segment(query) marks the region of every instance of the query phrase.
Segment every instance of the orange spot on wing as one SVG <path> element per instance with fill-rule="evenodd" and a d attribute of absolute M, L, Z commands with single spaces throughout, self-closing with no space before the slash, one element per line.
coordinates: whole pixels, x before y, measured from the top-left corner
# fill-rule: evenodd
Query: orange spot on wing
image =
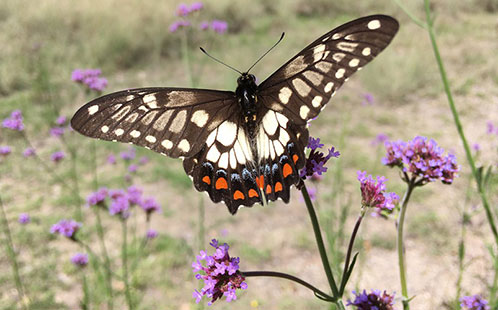
<path fill-rule="evenodd" d="M 217 190 L 222 189 L 228 189 L 228 185 L 226 180 L 225 179 L 225 178 L 220 177 L 222 178 L 218 178 L 216 182 L 215 187 Z"/>
<path fill-rule="evenodd" d="M 264 177 L 262 174 L 260 177 L 256 177 L 256 183 L 258 187 L 258 188 L 263 189 L 264 185 Z"/>
<path fill-rule="evenodd" d="M 245 199 L 245 195 L 239 190 L 236 190 L 233 195 L 233 198 L 236 200 L 242 199 L 241 200 Z"/>
<path fill-rule="evenodd" d="M 284 178 L 291 174 L 292 174 L 292 168 L 287 162 L 283 167 L 283 176 Z"/>
<path fill-rule="evenodd" d="M 254 197 L 258 197 L 259 196 L 256 190 L 252 189 L 251 188 L 248 192 L 248 194 L 250 198 Z"/>
<path fill-rule="evenodd" d="M 266 188 L 266 193 L 269 194 L 270 194 L 272 190 L 270 185 L 268 184 Z"/>
<path fill-rule="evenodd" d="M 278 192 L 283 190 L 282 183 L 278 182 L 275 184 L 275 192 Z"/>
<path fill-rule="evenodd" d="M 211 184 L 211 180 L 209 176 L 204 176 L 202 179 L 203 182 L 209 185 Z"/>
<path fill-rule="evenodd" d="M 295 164 L 297 162 L 299 158 L 298 155 L 294 154 L 293 156 L 293 160 Z"/>

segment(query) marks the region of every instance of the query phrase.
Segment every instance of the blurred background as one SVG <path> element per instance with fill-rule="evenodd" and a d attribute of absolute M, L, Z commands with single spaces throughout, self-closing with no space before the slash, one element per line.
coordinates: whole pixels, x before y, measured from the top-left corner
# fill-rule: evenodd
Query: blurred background
<path fill-rule="evenodd" d="M 416 191 L 407 214 L 406 240 L 409 292 L 415 296 L 411 309 L 457 309 L 458 245 L 463 236 L 467 247 L 461 294 L 486 294 L 493 279 L 491 259 L 486 247 L 492 240 L 479 199 L 475 195 L 464 155 L 442 86 L 427 32 L 418 26 L 392 1 L 301 0 L 249 1 L 203 1 L 203 8 L 182 19 L 176 15 L 180 1 L 120 0 L 81 1 L 39 0 L 3 0 L 0 6 L 0 117 L 5 120 L 15 108 L 23 111 L 25 130 L 21 133 L 0 128 L 0 145 L 10 145 L 12 154 L 0 158 L 0 192 L 26 293 L 33 309 L 81 309 L 82 291 L 81 273 L 88 273 L 93 309 L 106 309 L 106 296 L 91 268 L 81 271 L 70 263 L 71 255 L 81 249 L 76 243 L 50 233 L 50 227 L 60 219 L 72 217 L 76 209 L 83 213 L 81 235 L 100 254 L 95 216 L 82 200 L 94 190 L 93 171 L 97 165 L 99 186 L 122 189 L 134 184 L 159 202 L 163 212 L 152 216 L 149 224 L 159 235 L 142 249 L 137 241 L 146 229 L 142 213 L 133 217 L 136 240 L 129 249 L 139 262 L 131 280 L 138 309 L 198 309 L 191 292 L 198 286 L 190 267 L 195 255 L 214 237 L 230 244 L 232 256 L 241 256 L 241 270 L 273 270 L 294 274 L 326 290 L 327 284 L 300 192 L 293 188 L 291 202 L 243 208 L 233 217 L 222 204 L 215 205 L 204 195 L 195 191 L 180 162 L 141 148 L 100 141 L 95 143 L 65 127 L 63 135 L 52 134 L 58 116 L 70 118 L 80 106 L 99 95 L 128 88 L 152 86 L 192 87 L 235 90 L 238 74 L 210 60 L 197 49 L 200 45 L 216 58 L 244 71 L 285 32 L 285 39 L 252 70 L 260 82 L 317 37 L 350 20 L 376 13 L 391 15 L 400 22 L 400 31 L 388 48 L 363 70 L 352 77 L 311 125 L 310 134 L 342 152 L 340 159 L 331 161 L 324 179 L 310 185 L 316 196 L 316 203 L 332 261 L 340 263 L 361 204 L 356 170 L 389 177 L 388 188 L 401 196 L 405 188 L 397 172 L 382 165 L 383 140 L 409 140 L 418 135 L 434 138 L 442 148 L 455 153 L 463 171 L 452 186 L 435 183 Z M 488 128 L 498 126 L 498 2 L 494 0 L 439 0 L 432 3 L 439 45 L 466 133 L 478 157 L 478 165 L 497 164 L 497 134 Z M 370 217 L 362 225 L 356 245 L 361 254 L 347 291 L 375 288 L 399 293 L 395 220 Z M 309 290 L 279 279 L 250 278 L 246 289 L 234 303 L 217 302 L 218 309 L 330 309 L 329 305 L 315 298 Z M 0 310 L 23 309 L 19 302 L 9 256 L 0 250 Z M 119 267 L 120 222 L 103 214 L 102 219 L 111 263 Z M 108 82 L 101 90 L 90 90 L 70 79 L 73 70 L 97 67 Z M 424 20 L 423 1 L 402 1 L 417 18 Z M 124 309 L 123 283 L 115 279 L 115 309 Z M 26 136 L 42 161 L 21 155 L 27 146 Z M 67 157 L 59 162 L 49 159 L 55 151 L 64 151 Z M 17 219 L 22 212 L 30 215 L 30 223 L 23 224 Z M 170 28 L 179 20 L 189 20 L 189 26 Z M 212 21 L 226 22 L 226 29 L 212 27 Z M 122 152 L 134 152 L 134 159 L 123 159 Z M 496 192 L 489 197 L 496 210 Z M 462 222 L 464 209 L 470 216 Z M 209 22 L 207 29 L 201 29 L 202 22 Z"/>

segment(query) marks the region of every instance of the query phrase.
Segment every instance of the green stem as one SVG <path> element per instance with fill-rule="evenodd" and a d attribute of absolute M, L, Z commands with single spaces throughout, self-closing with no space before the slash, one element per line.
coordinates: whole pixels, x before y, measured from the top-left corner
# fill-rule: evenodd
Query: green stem
<path fill-rule="evenodd" d="M 131 293 L 129 282 L 128 273 L 128 264 L 127 257 L 128 259 L 127 248 L 127 223 L 126 219 L 122 219 L 122 243 L 123 241 L 122 248 L 122 258 L 123 278 L 125 286 L 125 293 L 126 301 L 128 306 L 128 310 L 132 310 L 134 308 Z"/>
<path fill-rule="evenodd" d="M 97 154 L 96 141 L 92 139 L 91 142 L 91 151 L 93 167 L 93 186 L 95 191 L 97 191 L 99 187 L 98 176 L 97 156 Z"/>
<path fill-rule="evenodd" d="M 88 285 L 87 281 L 86 276 L 83 271 L 82 280 L 83 297 L 82 304 L 82 310 L 86 310 L 90 309 L 90 299 Z"/>
<path fill-rule="evenodd" d="M 363 218 L 365 213 L 365 209 L 363 207 L 360 215 L 357 220 L 352 233 L 348 247 L 346 258 L 344 264 L 343 274 L 341 279 L 340 294 L 342 295 L 344 292 L 345 287 L 347 283 L 346 283 L 348 276 L 347 276 L 349 272 L 350 266 L 349 266 L 354 244 L 355 239 Z"/>
<path fill-rule="evenodd" d="M 403 230 L 405 217 L 408 203 L 412 192 L 415 187 L 415 183 L 414 180 L 407 180 L 408 184 L 408 187 L 403 198 L 401 207 L 400 214 L 397 225 L 397 242 L 398 260 L 400 275 L 400 279 L 403 299 L 402 301 L 404 310 L 408 310 L 409 308 L 408 293 L 406 276 L 406 272 L 405 255 L 403 243 Z"/>
<path fill-rule="evenodd" d="M 195 87 L 192 72 L 191 64 L 190 59 L 190 55 L 188 43 L 188 37 L 189 39 L 188 32 L 187 34 L 188 29 L 184 29 L 181 41 L 182 47 L 182 56 L 185 66 L 188 80 L 191 87 Z"/>
<path fill-rule="evenodd" d="M 329 262 L 320 229 L 319 223 L 312 203 L 305 185 L 303 184 L 301 191 L 305 201 L 306 206 L 308 210 L 313 228 L 317 244 L 322 262 L 330 287 L 333 293 L 334 299 L 339 299 L 340 297 L 339 293 Z"/>
<path fill-rule="evenodd" d="M 498 231 L 495 224 L 493 215 L 490 208 L 486 195 L 485 190 L 479 177 L 472 154 L 462 127 L 456 107 L 454 102 L 442 59 L 438 48 L 433 28 L 433 23 L 431 19 L 431 14 L 429 0 L 425 0 L 425 6 L 427 26 L 428 31 L 435 56 L 439 69 L 449 105 L 454 119 L 455 124 L 464 148 L 467 160 L 477 185 L 477 188 L 482 201 L 483 206 L 485 210 L 487 218 L 489 224 L 495 240 L 495 245 L 498 246 Z"/>
<path fill-rule="evenodd" d="M 1 197 L 0 198 L 0 206 L 2 218 L 2 225 L 4 228 L 4 232 L 6 240 L 5 244 L 8 255 L 12 265 L 12 269 L 18 295 L 20 301 L 22 306 L 25 310 L 29 309 L 29 298 L 25 295 L 24 286 L 22 282 L 19 270 L 19 266 L 13 244 L 12 237 L 7 217 Z"/>

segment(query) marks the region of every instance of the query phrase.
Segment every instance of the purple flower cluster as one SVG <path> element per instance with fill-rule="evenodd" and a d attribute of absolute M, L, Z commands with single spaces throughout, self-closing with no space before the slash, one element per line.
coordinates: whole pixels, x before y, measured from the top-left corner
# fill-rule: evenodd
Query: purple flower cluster
<path fill-rule="evenodd" d="M 195 289 L 193 296 L 198 304 L 205 295 L 212 300 L 208 304 L 208 306 L 225 295 L 227 303 L 236 299 L 236 289 L 247 289 L 247 285 L 244 281 L 245 279 L 239 271 L 239 263 L 240 259 L 237 257 L 230 257 L 228 252 L 229 246 L 225 243 L 220 245 L 217 240 L 213 238 L 210 245 L 216 249 L 214 254 L 210 257 L 205 251 L 201 251 L 199 256 L 196 257 L 196 261 L 192 265 L 193 270 L 196 274 L 195 277 L 199 280 L 203 279 L 205 285 L 200 292 Z M 200 262 L 205 260 L 205 266 Z"/>
<path fill-rule="evenodd" d="M 88 263 L 88 255 L 85 253 L 76 253 L 76 254 L 72 256 L 71 261 L 73 264 L 79 267 L 85 267 Z"/>
<path fill-rule="evenodd" d="M 124 160 L 128 161 L 133 160 L 136 156 L 136 149 L 134 147 L 130 147 L 128 150 L 120 153 L 120 157 Z"/>
<path fill-rule="evenodd" d="M 493 134 L 498 135 L 498 126 L 494 126 L 494 124 L 490 121 L 488 121 L 486 125 L 487 125 L 487 131 L 486 129 L 487 134 Z"/>
<path fill-rule="evenodd" d="M 306 161 L 305 167 L 302 168 L 300 172 L 300 177 L 304 179 L 311 177 L 315 174 L 320 175 L 328 170 L 324 165 L 331 157 L 339 158 L 340 153 L 335 151 L 335 148 L 333 147 L 328 150 L 328 156 L 318 150 L 322 148 L 325 145 L 320 143 L 320 139 L 318 138 L 309 137 L 307 148 L 311 150 L 308 157 Z"/>
<path fill-rule="evenodd" d="M 56 233 L 66 237 L 70 239 L 75 240 L 75 235 L 80 228 L 81 228 L 82 224 L 77 222 L 73 220 L 62 220 L 52 226 L 50 230 L 51 233 L 54 234 Z"/>
<path fill-rule="evenodd" d="M 90 206 L 99 205 L 103 206 L 103 204 L 105 200 L 108 195 L 108 191 L 107 188 L 103 187 L 92 193 L 87 197 L 87 204 Z"/>
<path fill-rule="evenodd" d="M 389 138 L 386 134 L 382 133 L 380 133 L 372 140 L 371 144 L 374 146 L 382 145 L 389 140 Z"/>
<path fill-rule="evenodd" d="M 17 131 L 20 131 L 24 130 L 23 118 L 22 113 L 20 110 L 14 110 L 8 118 L 4 119 L 2 123 L 2 127 Z"/>
<path fill-rule="evenodd" d="M 401 141 L 385 143 L 386 151 L 386 157 L 382 159 L 382 164 L 392 167 L 399 167 L 409 179 L 404 181 L 415 181 L 420 185 L 435 181 L 439 179 L 446 184 L 451 184 L 459 171 L 459 166 L 457 165 L 456 158 L 453 154 L 444 155 L 444 150 L 438 146 L 434 140 L 430 140 L 425 137 L 417 136 L 411 141 L 407 142 Z"/>
<path fill-rule="evenodd" d="M 36 154 L 36 150 L 34 148 L 30 147 L 26 148 L 23 152 L 23 156 L 26 157 L 30 157 L 35 155 Z"/>
<path fill-rule="evenodd" d="M 479 295 L 474 295 L 472 296 L 465 296 L 461 298 L 460 299 L 461 304 L 460 305 L 462 310 L 490 310 L 490 306 L 488 305 L 488 301 L 484 299 Z"/>
<path fill-rule="evenodd" d="M 183 17 L 188 15 L 194 12 L 199 11 L 204 7 L 203 3 L 201 2 L 196 2 L 192 4 L 191 3 L 190 8 L 187 4 L 183 3 L 179 4 L 176 11 L 176 15 L 180 17 Z"/>
<path fill-rule="evenodd" d="M 18 221 L 19 223 L 24 225 L 30 223 L 31 220 L 29 214 L 25 213 L 21 213 L 18 218 Z"/>
<path fill-rule="evenodd" d="M 157 237 L 158 236 L 158 232 L 157 231 L 153 229 L 149 229 L 146 233 L 146 238 L 149 239 L 153 239 Z"/>
<path fill-rule="evenodd" d="M 5 146 L 0 146 L 0 156 L 4 156 L 4 157 L 8 156 L 11 152 L 12 151 L 10 146 L 7 146 L 3 145 Z"/>
<path fill-rule="evenodd" d="M 173 33 L 177 31 L 179 29 L 183 27 L 187 27 L 191 25 L 189 21 L 185 20 L 179 20 L 172 23 L 169 28 L 169 31 Z"/>
<path fill-rule="evenodd" d="M 365 93 L 363 96 L 364 101 L 363 99 L 362 104 L 364 106 L 369 105 L 373 105 L 374 103 L 374 98 L 372 94 L 370 93 Z"/>
<path fill-rule="evenodd" d="M 107 86 L 108 82 L 106 78 L 101 77 L 101 69 L 77 69 L 72 72 L 71 79 L 72 81 L 84 84 L 91 90 L 99 91 L 103 91 Z"/>
<path fill-rule="evenodd" d="M 54 137 L 61 137 L 64 133 L 64 127 L 60 127 L 58 126 L 50 129 L 50 135 Z"/>
<path fill-rule="evenodd" d="M 227 31 L 228 27 L 228 25 L 226 21 L 218 20 L 213 20 L 210 24 L 210 28 L 215 32 L 219 34 L 223 34 Z M 201 29 L 206 31 L 207 27 L 202 27 L 203 25 L 201 23 Z"/>
<path fill-rule="evenodd" d="M 57 151 L 51 154 L 51 160 L 56 163 L 60 162 L 61 160 L 65 158 L 65 156 L 64 152 L 60 151 Z"/>
<path fill-rule="evenodd" d="M 174 22 L 169 26 L 169 31 L 173 33 L 182 28 L 191 26 L 193 24 L 186 18 L 190 15 L 195 12 L 202 10 L 204 6 L 202 2 L 196 2 L 189 6 L 185 3 L 181 3 L 176 10 L 176 16 L 180 17 L 181 19 Z M 210 22 L 204 21 L 199 24 L 199 29 L 204 30 L 210 29 L 219 34 L 223 34 L 228 30 L 228 25 L 226 21 L 218 20 L 213 20 Z"/>
<path fill-rule="evenodd" d="M 348 300 L 347 306 L 354 306 L 358 310 L 394 310 L 394 294 L 390 295 L 385 291 L 381 294 L 381 290 L 371 290 L 371 293 L 367 293 L 364 289 L 363 292 L 358 294 L 354 291 L 355 299 L 354 301 Z"/>
<path fill-rule="evenodd" d="M 357 171 L 358 179 L 361 184 L 362 206 L 368 208 L 376 208 L 378 212 L 385 210 L 390 211 L 394 210 L 395 204 L 400 200 L 397 194 L 393 192 L 385 193 L 386 188 L 385 181 L 387 181 L 386 177 L 381 176 L 377 176 L 377 180 L 373 179 L 372 175 L 367 176 L 366 171 Z"/>

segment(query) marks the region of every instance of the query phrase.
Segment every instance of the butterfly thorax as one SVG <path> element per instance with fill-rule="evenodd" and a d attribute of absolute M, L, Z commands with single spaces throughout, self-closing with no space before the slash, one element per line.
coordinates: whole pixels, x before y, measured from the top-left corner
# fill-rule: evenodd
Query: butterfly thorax
<path fill-rule="evenodd" d="M 254 75 L 246 73 L 243 73 L 237 80 L 238 85 L 236 91 L 236 96 L 239 104 L 241 108 L 241 112 L 242 122 L 245 126 L 246 131 L 251 139 L 255 136 L 255 132 L 257 121 L 257 90 L 256 79 Z"/>

